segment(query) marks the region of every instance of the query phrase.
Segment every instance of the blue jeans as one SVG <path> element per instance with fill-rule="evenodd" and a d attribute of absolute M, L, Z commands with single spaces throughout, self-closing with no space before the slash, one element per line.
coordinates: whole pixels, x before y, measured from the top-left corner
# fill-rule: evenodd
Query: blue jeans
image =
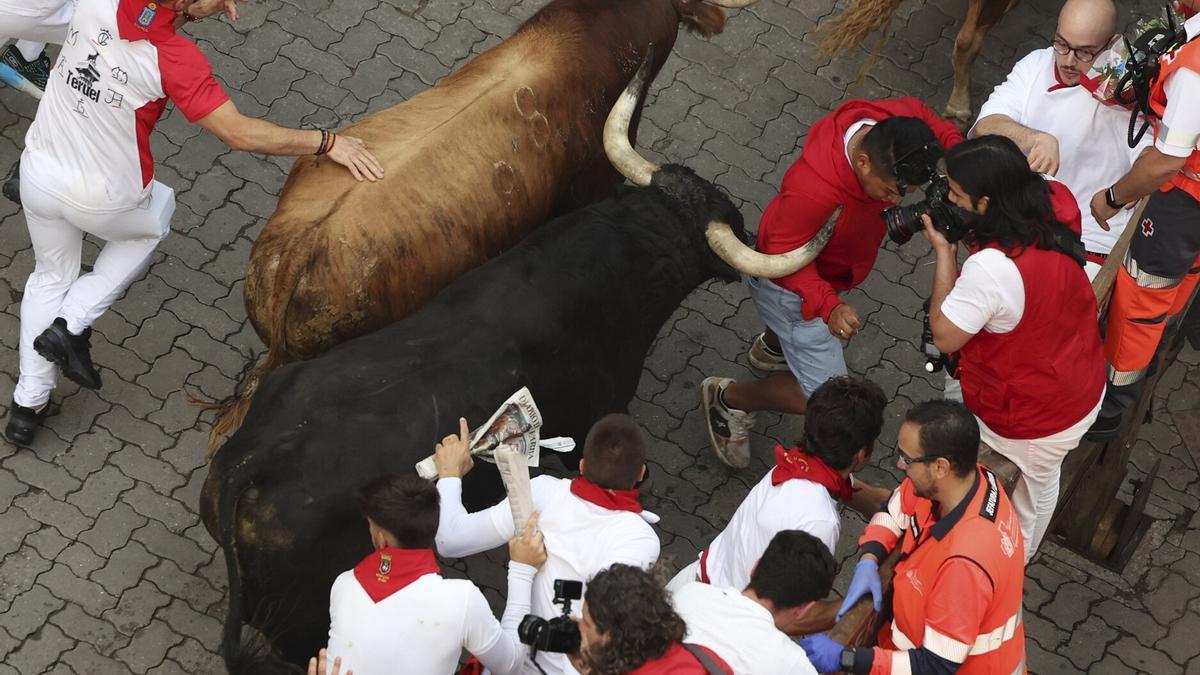
<path fill-rule="evenodd" d="M 811 396 L 815 389 L 830 378 L 847 374 L 842 345 L 829 331 L 827 324 L 821 319 L 803 320 L 801 310 L 803 301 L 800 296 L 779 286 L 772 281 L 743 275 L 750 289 L 750 294 L 765 325 L 779 337 L 780 345 L 790 370 L 807 396 Z"/>

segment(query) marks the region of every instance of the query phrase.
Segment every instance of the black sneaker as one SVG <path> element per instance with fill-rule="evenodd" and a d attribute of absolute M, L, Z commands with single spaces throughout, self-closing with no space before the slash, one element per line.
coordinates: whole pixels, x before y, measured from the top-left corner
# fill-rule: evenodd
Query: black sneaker
<path fill-rule="evenodd" d="M 1123 416 L 1119 413 L 1115 415 L 1098 417 L 1089 429 L 1084 435 L 1083 439 L 1094 442 L 1106 442 L 1115 438 L 1121 426 Z"/>
<path fill-rule="evenodd" d="M 26 61 L 14 44 L 9 45 L 0 56 L 0 60 L 33 84 L 39 89 L 44 91 L 47 85 L 50 69 L 50 60 L 44 49 L 40 56 L 32 61 Z"/>
<path fill-rule="evenodd" d="M 41 425 L 49 409 L 49 404 L 43 406 L 41 410 L 37 410 L 19 405 L 13 402 L 11 406 L 9 418 L 5 430 L 5 437 L 11 442 L 17 445 L 29 445 L 32 441 L 37 428 Z"/>
<path fill-rule="evenodd" d="M 69 333 L 64 318 L 55 318 L 53 323 L 35 339 L 33 345 L 38 354 L 58 365 L 62 372 L 71 380 L 88 389 L 101 389 L 101 379 L 93 364 L 90 354 L 90 342 L 91 328 L 85 329 L 83 334 L 76 336 Z"/>
<path fill-rule="evenodd" d="M 20 206 L 21 205 L 20 192 L 20 160 L 18 160 L 13 166 L 9 174 L 5 179 L 2 188 L 2 193 L 4 197 Z"/>

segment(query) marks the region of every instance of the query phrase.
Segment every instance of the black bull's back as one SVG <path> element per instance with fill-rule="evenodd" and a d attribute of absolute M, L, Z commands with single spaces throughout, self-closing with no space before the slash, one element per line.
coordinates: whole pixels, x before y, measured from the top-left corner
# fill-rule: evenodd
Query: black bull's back
<path fill-rule="evenodd" d="M 732 274 L 704 244 L 704 226 L 715 217 L 741 228 L 741 217 L 724 195 L 683 167 L 667 166 L 656 175 L 655 188 L 639 189 L 552 221 L 509 252 L 460 278 L 420 311 L 377 332 L 348 342 L 315 359 L 286 365 L 267 377 L 242 426 L 214 458 L 200 505 L 207 528 L 236 564 L 230 575 L 232 630 L 239 630 L 242 617 L 265 627 L 287 659 L 298 663 L 324 644 L 328 621 L 328 591 L 336 575 L 357 563 L 370 550 L 365 523 L 354 507 L 354 490 L 380 474 L 411 471 L 464 416 L 476 427 L 519 387 L 528 385 L 544 416 L 543 436 L 572 435 L 581 446 L 590 424 L 605 413 L 624 410 L 635 391 L 645 356 L 663 322 L 694 287 L 715 274 Z M 469 509 L 498 502 L 504 491 L 493 466 L 479 461 L 463 487 Z"/>

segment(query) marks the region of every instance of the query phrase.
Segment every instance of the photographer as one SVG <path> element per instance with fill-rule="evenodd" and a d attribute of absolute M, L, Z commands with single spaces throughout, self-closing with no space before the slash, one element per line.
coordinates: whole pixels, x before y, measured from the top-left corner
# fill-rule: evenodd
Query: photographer
<path fill-rule="evenodd" d="M 687 627 L 670 604 L 666 590 L 651 574 L 639 568 L 617 563 L 596 575 L 589 583 L 579 627 L 581 639 L 580 652 L 571 655 L 571 663 L 584 675 L 732 675 L 733 671 L 721 658 L 707 648 L 682 643 Z"/>
<path fill-rule="evenodd" d="M 800 530 L 786 530 L 776 534 L 755 566 L 748 585 L 742 589 L 699 583 L 688 584 L 673 594 L 673 605 L 688 627 L 687 640 L 710 649 L 727 662 L 736 673 L 758 675 L 807 675 L 816 673 L 804 649 L 789 636 L 799 634 L 808 623 L 807 614 L 831 591 L 836 571 L 836 564 L 829 549 L 814 536 Z"/>
<path fill-rule="evenodd" d="M 802 439 L 795 447 L 776 446 L 776 466 L 754 486 L 723 530 L 700 555 L 698 561 L 684 568 L 668 587 L 675 591 L 684 584 L 697 581 L 721 587 L 743 588 L 749 583 L 753 569 L 774 536 L 782 530 L 801 530 L 811 534 L 832 551 L 836 550 L 840 529 L 839 503 L 845 504 L 870 518 L 891 492 L 852 480 L 851 474 L 866 467 L 883 424 L 883 413 L 888 401 L 878 385 L 857 375 L 832 378 L 817 388 L 809 402 Z M 806 615 L 811 623 L 801 632 L 814 632 L 832 628 L 839 603 L 821 603 Z"/>
<path fill-rule="evenodd" d="M 937 254 L 929 316 L 935 344 L 943 353 L 959 352 L 958 373 L 965 405 L 978 418 L 982 441 L 1018 465 L 1022 475 L 1012 497 L 1026 543 L 1026 560 L 1038 549 L 1056 505 L 1063 457 L 1075 447 L 1098 413 L 1104 390 L 1104 372 L 1094 292 L 1084 272 L 1078 208 L 1068 189 L 1033 172 L 1017 145 L 1005 136 L 976 137 L 957 146 L 946 157 L 950 206 L 944 211 L 922 216 L 925 234 Z M 961 235 L 971 252 L 959 274 L 955 246 L 946 237 Z"/>
<path fill-rule="evenodd" d="M 1109 367 L 1107 392 L 1101 414 L 1088 434 L 1088 439 L 1100 441 L 1114 438 L 1121 424 L 1123 411 L 1135 403 L 1157 354 L 1168 344 L 1200 278 L 1200 143 L 1200 14 L 1200 0 L 1181 0 L 1178 7 L 1187 16 L 1181 41 L 1161 57 L 1156 75 L 1139 88 L 1155 127 L 1155 143 L 1128 172 L 1106 190 L 1098 191 L 1091 199 L 1091 211 L 1102 224 L 1115 216 L 1121 207 L 1151 195 L 1131 240 L 1128 255 L 1114 285 L 1109 309 L 1104 348 Z"/>
<path fill-rule="evenodd" d="M 532 613 L 547 620 L 560 614 L 554 603 L 556 580 L 584 581 L 617 562 L 647 569 L 658 558 L 661 543 L 651 525 L 659 519 L 640 507 L 636 485 L 645 475 L 646 440 L 641 429 L 629 415 L 611 414 L 597 421 L 587 434 L 579 467 L 581 475 L 571 480 L 542 475 L 530 482 L 534 510 L 540 514 L 539 525 L 547 540 L 548 560 L 533 582 Z M 460 420 L 460 434 L 447 436 L 434 452 L 439 476 L 437 490 L 441 494 L 442 511 L 436 539 L 438 551 L 444 556 L 463 557 L 494 548 L 513 538 L 515 531 L 508 499 L 477 513 L 467 513 L 462 504 L 462 477 L 474 466 L 468 447 L 470 430 L 465 420 Z M 535 660 L 540 669 L 550 675 L 575 672 L 563 654 L 540 651 Z"/>
<path fill-rule="evenodd" d="M 750 462 L 749 431 L 753 428 L 755 411 L 764 410 L 805 415 L 808 399 L 825 380 L 847 373 L 841 341 L 851 339 L 863 325 L 856 309 L 838 296 L 866 280 L 874 264 L 887 226 L 879 218 L 880 210 L 899 201 L 907 188 L 927 183 L 945 149 L 963 139 L 957 128 L 916 99 L 907 96 L 896 100 L 849 100 L 810 127 L 802 153 L 784 176 L 779 194 L 764 211 L 757 236 L 757 250 L 769 254 L 788 252 L 807 244 L 825 242 L 814 261 L 793 274 L 776 279 L 747 277 L 751 297 L 768 330 L 754 339 L 749 355 L 750 364 L 769 373 L 764 379 L 739 382 L 723 377 L 707 377 L 700 385 L 703 412 L 713 450 L 730 467 L 745 468 Z"/>
<path fill-rule="evenodd" d="M 527 658 L 517 638 L 516 627 L 529 608 L 531 583 L 538 567 L 547 559 L 541 535 L 536 532 L 536 515 L 531 517 L 524 536 L 509 541 L 510 557 L 507 604 L 502 622 L 497 622 L 480 590 L 468 580 L 442 578 L 432 547 L 439 520 L 439 494 L 434 486 L 412 474 L 379 478 L 360 490 L 360 507 L 366 518 L 374 552 L 336 579 L 330 593 L 330 628 L 327 655 L 319 658 L 335 666 L 340 663 L 357 675 L 447 675 L 453 672 L 464 648 L 496 675 L 519 673 Z"/>

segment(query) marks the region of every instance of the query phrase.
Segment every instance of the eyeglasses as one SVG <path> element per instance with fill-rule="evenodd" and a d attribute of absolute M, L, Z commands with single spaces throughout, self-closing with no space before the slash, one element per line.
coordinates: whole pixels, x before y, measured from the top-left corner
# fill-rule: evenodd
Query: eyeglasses
<path fill-rule="evenodd" d="M 1082 63 L 1090 63 L 1095 59 L 1101 50 L 1101 48 L 1091 47 L 1073 47 L 1061 38 L 1055 37 L 1052 43 L 1053 50 L 1060 55 L 1067 55 L 1073 52 L 1076 59 Z"/>
<path fill-rule="evenodd" d="M 901 470 L 907 470 L 911 465 L 931 462 L 946 456 L 943 455 L 930 455 L 914 458 L 910 458 L 902 451 L 897 448 L 898 461 L 898 465 Z"/>

